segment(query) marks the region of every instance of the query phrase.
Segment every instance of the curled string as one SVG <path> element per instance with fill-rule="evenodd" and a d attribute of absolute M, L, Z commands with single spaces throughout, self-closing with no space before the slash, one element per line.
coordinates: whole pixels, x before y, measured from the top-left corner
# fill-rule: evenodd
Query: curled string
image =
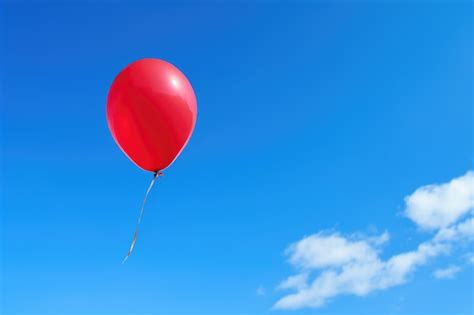
<path fill-rule="evenodd" d="M 160 172 L 158 171 L 156 172 L 155 172 L 152 180 L 147 190 L 143 200 L 139 216 L 137 221 L 136 228 L 134 234 L 128 253 L 125 257 L 122 262 L 122 264 L 125 263 L 132 253 L 136 242 L 139 228 L 144 212 L 145 205 L 147 201 L 148 196 L 155 182 L 158 177 L 164 175 Z"/>

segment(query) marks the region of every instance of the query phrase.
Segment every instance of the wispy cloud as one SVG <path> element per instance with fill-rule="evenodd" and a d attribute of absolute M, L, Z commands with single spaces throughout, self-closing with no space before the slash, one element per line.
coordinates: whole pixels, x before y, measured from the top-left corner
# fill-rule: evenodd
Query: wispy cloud
<path fill-rule="evenodd" d="M 344 237 L 338 234 L 323 234 L 319 233 L 305 238 L 289 247 L 290 262 L 302 273 L 291 276 L 279 284 L 278 288 L 295 289 L 295 293 L 282 297 L 273 307 L 277 309 L 298 309 L 308 307 L 318 307 L 324 304 L 330 298 L 343 294 L 351 294 L 359 296 L 363 296 L 375 290 L 380 290 L 405 283 L 413 272 L 420 266 L 426 263 L 430 258 L 449 253 L 450 248 L 449 244 L 431 241 L 420 244 L 417 249 L 393 256 L 387 260 L 382 260 L 379 255 L 381 245 L 373 242 L 370 238 L 355 240 L 351 237 Z M 320 272 L 312 282 L 308 282 L 310 272 Z M 322 248 L 322 244 L 331 246 Z M 306 251 L 311 252 L 311 255 L 306 255 Z"/>
<path fill-rule="evenodd" d="M 302 290 L 306 289 L 308 285 L 307 286 L 308 273 L 301 273 L 296 275 L 288 277 L 288 278 L 280 283 L 277 287 L 277 289 L 283 290 L 284 289 L 293 289 Z"/>
<path fill-rule="evenodd" d="M 283 297 L 274 304 L 274 309 L 295 309 L 320 307 L 333 297 L 344 294 L 364 296 L 375 290 L 382 290 L 406 283 L 418 268 L 437 256 L 449 254 L 454 244 L 460 241 L 472 241 L 474 234 L 474 221 L 472 217 L 464 218 L 474 207 L 474 192 L 473 171 L 446 184 L 423 186 L 406 198 L 406 215 L 423 229 L 435 229 L 436 233 L 428 240 L 418 245 L 416 249 L 398 254 L 384 260 L 379 256 L 383 246 L 389 239 L 388 232 L 372 237 L 357 234 L 344 236 L 337 232 L 320 232 L 306 237 L 290 245 L 285 252 L 297 272 L 279 284 L 277 289 L 290 289 L 295 291 Z M 450 270 L 439 270 L 437 275 L 454 276 L 457 271 L 453 265 Z"/>
<path fill-rule="evenodd" d="M 444 268 L 435 270 L 433 273 L 433 276 L 438 279 L 450 279 L 454 277 L 457 273 L 461 271 L 461 268 L 457 266 L 451 266 Z"/>
<path fill-rule="evenodd" d="M 406 209 L 405 214 L 412 220 L 422 228 L 427 229 L 436 229 L 446 227 L 455 222 L 468 213 L 474 206 L 474 196 L 473 192 L 474 182 L 474 172 L 470 171 L 462 177 L 453 179 L 450 182 L 438 185 L 429 185 L 421 187 L 412 194 L 405 198 L 406 204 Z"/>

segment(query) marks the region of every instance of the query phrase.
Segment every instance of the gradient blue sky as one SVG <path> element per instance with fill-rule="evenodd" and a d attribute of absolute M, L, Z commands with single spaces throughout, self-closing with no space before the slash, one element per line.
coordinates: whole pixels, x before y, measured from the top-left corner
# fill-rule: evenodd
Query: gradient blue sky
<path fill-rule="evenodd" d="M 274 288 L 294 271 L 283 251 L 292 243 L 321 230 L 336 230 L 343 234 L 391 232 L 391 239 L 383 252 L 384 257 L 412 249 L 431 236 L 403 216 L 404 198 L 422 185 L 445 182 L 472 169 L 473 2 L 425 1 L 358 2 L 330 1 L 293 4 L 256 2 L 191 4 L 88 2 L 11 2 L 1 3 L 2 69 L 2 254 L 1 293 L 3 314 L 259 314 L 292 312 L 270 310 L 284 293 Z M 108 131 L 105 116 L 105 98 L 114 76 L 127 64 L 142 57 L 159 57 L 179 66 L 193 84 L 198 100 L 198 120 L 194 135 L 180 157 L 158 182 L 150 197 L 135 252 L 124 266 L 120 263 L 128 248 L 141 200 L 152 175 L 137 168 L 117 148 Z M 467 314 L 473 312 L 473 267 L 465 267 L 454 279 L 442 281 L 432 277 L 433 269 L 461 261 L 461 256 L 436 259 L 412 276 L 408 283 L 361 297 L 346 295 L 336 297 L 319 309 L 303 309 L 297 314 Z M 256 294 L 258 287 L 264 288 L 265 295 Z"/>

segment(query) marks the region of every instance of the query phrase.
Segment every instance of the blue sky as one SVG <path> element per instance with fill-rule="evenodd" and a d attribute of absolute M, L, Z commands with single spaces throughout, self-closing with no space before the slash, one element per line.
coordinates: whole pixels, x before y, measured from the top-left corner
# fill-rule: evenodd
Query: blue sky
<path fill-rule="evenodd" d="M 347 282 L 336 288 L 314 289 L 302 303 L 292 302 L 297 312 L 277 305 L 286 297 L 302 292 L 327 271 L 339 274 L 349 263 L 383 265 L 397 255 L 416 252 L 419 244 L 439 245 L 437 233 L 458 227 L 472 212 L 472 204 L 451 205 L 469 195 L 457 183 L 471 180 L 473 135 L 472 124 L 473 24 L 471 2 L 312 2 L 295 4 L 252 2 L 228 4 L 183 2 L 179 4 L 88 2 L 23 2 L 4 2 L 1 18 L 2 52 L 2 177 L 2 254 L 1 293 L 3 314 L 354 314 L 467 314 L 473 312 L 473 268 L 469 261 L 469 240 L 443 240 L 447 252 L 438 251 L 387 287 L 372 282 L 364 294 L 354 294 Z M 155 186 L 149 200 L 136 249 L 126 265 L 120 264 L 128 249 L 140 203 L 152 175 L 137 168 L 117 148 L 108 131 L 105 116 L 105 98 L 113 78 L 126 64 L 143 57 L 160 57 L 178 66 L 192 82 L 198 101 L 198 119 L 194 134 L 186 149 Z M 423 221 L 426 215 L 443 213 L 462 212 L 459 216 L 436 223 Z M 305 283 L 291 287 L 287 277 L 309 274 Z M 385 279 L 393 274 L 383 268 L 376 278 Z M 340 248 L 344 255 L 331 259 L 331 250 Z M 419 199 L 439 201 L 440 206 L 427 205 Z M 328 247 L 327 257 L 317 250 Z"/>

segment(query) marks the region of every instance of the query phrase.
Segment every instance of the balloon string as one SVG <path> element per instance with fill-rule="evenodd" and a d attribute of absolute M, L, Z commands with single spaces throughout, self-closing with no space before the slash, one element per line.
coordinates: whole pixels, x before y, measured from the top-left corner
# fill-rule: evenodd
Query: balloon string
<path fill-rule="evenodd" d="M 123 264 L 125 263 L 132 253 L 136 242 L 139 228 L 144 212 L 145 205 L 147 201 L 148 197 L 149 194 L 155 182 L 158 177 L 163 175 L 164 174 L 159 171 L 155 172 L 152 180 L 147 190 L 143 200 L 139 216 L 137 221 L 136 228 L 134 234 L 128 253 L 123 260 L 122 263 Z"/>

